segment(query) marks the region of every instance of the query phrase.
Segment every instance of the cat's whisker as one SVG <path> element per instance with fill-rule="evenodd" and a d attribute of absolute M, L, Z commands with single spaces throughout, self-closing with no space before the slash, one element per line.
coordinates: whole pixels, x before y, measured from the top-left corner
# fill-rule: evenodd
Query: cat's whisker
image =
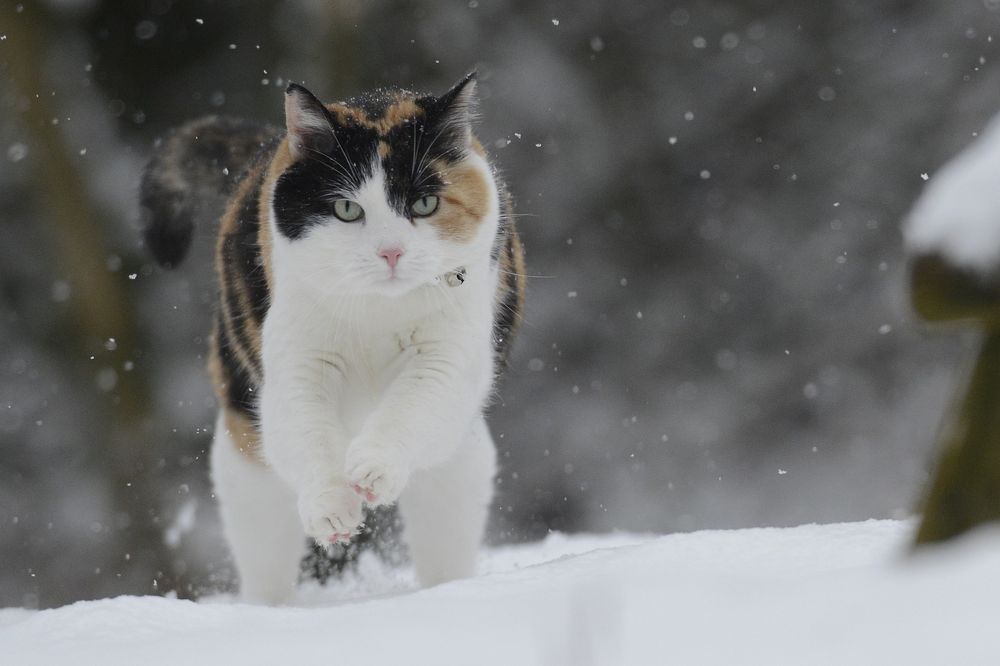
<path fill-rule="evenodd" d="M 412 135 L 411 144 L 412 148 L 411 163 L 411 168 L 410 172 L 412 177 L 415 172 L 416 167 L 418 142 L 416 122 L 412 122 Z"/>
<path fill-rule="evenodd" d="M 349 181 L 355 179 L 355 176 L 347 171 L 341 164 L 335 161 L 332 157 L 321 151 L 307 147 L 307 151 L 315 156 L 319 159 L 320 163 L 329 168 L 335 173 L 343 177 Z"/>
<path fill-rule="evenodd" d="M 516 307 L 512 307 L 501 301 L 502 302 L 497 303 L 497 306 L 512 316 L 512 318 L 520 324 L 527 326 L 531 326 L 534 324 L 528 320 L 520 306 Z"/>
<path fill-rule="evenodd" d="M 554 279 L 558 277 L 553 275 L 535 275 L 527 274 L 496 268 L 497 272 L 503 275 L 507 275 L 529 279 Z"/>
<path fill-rule="evenodd" d="M 358 176 L 355 166 L 348 156 L 340 140 L 339 134 L 335 131 L 333 127 L 331 126 L 329 131 L 333 136 L 345 160 L 347 166 L 354 178 L 355 185 L 360 185 L 362 180 Z"/>
<path fill-rule="evenodd" d="M 423 171 L 430 163 L 426 161 L 430 154 L 430 151 L 447 128 L 443 126 L 437 133 L 422 154 L 417 169 L 417 173 L 412 177 L 416 179 L 421 175 Z"/>

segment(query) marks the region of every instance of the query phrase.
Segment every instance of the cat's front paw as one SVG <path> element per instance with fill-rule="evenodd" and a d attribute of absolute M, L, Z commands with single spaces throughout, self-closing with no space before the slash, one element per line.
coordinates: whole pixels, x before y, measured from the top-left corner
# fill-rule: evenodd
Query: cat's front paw
<path fill-rule="evenodd" d="M 346 473 L 348 481 L 356 494 L 372 505 L 385 505 L 395 503 L 408 481 L 410 471 L 401 446 L 374 442 L 360 437 L 352 443 L 347 452 L 346 459 Z"/>
<path fill-rule="evenodd" d="M 361 499 L 353 492 L 346 482 L 340 484 L 306 490 L 299 494 L 298 507 L 305 534 L 320 543 L 348 542 L 359 528 L 363 516 Z"/>

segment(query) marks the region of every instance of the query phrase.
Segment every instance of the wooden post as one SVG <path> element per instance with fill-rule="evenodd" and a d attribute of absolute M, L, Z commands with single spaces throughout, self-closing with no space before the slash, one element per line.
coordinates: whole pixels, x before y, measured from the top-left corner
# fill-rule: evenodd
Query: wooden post
<path fill-rule="evenodd" d="M 911 271 L 911 291 L 914 308 L 926 320 L 934 322 L 963 322 L 975 324 L 984 331 L 984 338 L 966 393 L 946 417 L 939 435 L 940 454 L 929 491 L 923 502 L 923 518 L 916 537 L 917 545 L 947 540 L 981 524 L 1000 520 L 1000 285 L 998 281 L 956 267 L 937 254 L 915 258 Z"/>

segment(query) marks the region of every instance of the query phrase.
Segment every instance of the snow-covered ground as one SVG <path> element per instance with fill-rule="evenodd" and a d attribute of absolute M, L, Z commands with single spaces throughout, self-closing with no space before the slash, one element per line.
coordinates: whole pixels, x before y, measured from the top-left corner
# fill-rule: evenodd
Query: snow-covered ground
<path fill-rule="evenodd" d="M 273 608 L 244 606 L 225 599 L 192 602 L 154 597 L 125 597 L 80 603 L 47 611 L 0 610 L 0 662 L 7 664 L 318 664 L 537 665 L 846 664 L 1000 664 L 1000 532 L 983 532 L 958 544 L 911 558 L 906 551 L 912 524 L 892 521 L 870 521 L 862 523 L 702 532 L 664 536 L 552 536 L 543 543 L 492 550 L 484 556 L 480 577 L 417 591 L 408 572 L 386 568 L 373 559 L 363 562 L 357 574 L 337 588 L 303 588 L 297 607 Z"/>

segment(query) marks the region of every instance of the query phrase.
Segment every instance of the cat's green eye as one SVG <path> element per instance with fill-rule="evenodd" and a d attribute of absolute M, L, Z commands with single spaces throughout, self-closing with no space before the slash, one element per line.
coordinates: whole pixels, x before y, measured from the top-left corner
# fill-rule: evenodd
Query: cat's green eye
<path fill-rule="evenodd" d="M 334 213 L 337 218 L 345 222 L 352 222 L 361 219 L 364 215 L 364 210 L 357 202 L 346 199 L 339 199 L 334 202 Z"/>
<path fill-rule="evenodd" d="M 411 204 L 411 212 L 414 217 L 425 217 L 434 213 L 438 207 L 439 201 L 437 196 L 430 195 L 424 196 L 418 199 Z"/>

